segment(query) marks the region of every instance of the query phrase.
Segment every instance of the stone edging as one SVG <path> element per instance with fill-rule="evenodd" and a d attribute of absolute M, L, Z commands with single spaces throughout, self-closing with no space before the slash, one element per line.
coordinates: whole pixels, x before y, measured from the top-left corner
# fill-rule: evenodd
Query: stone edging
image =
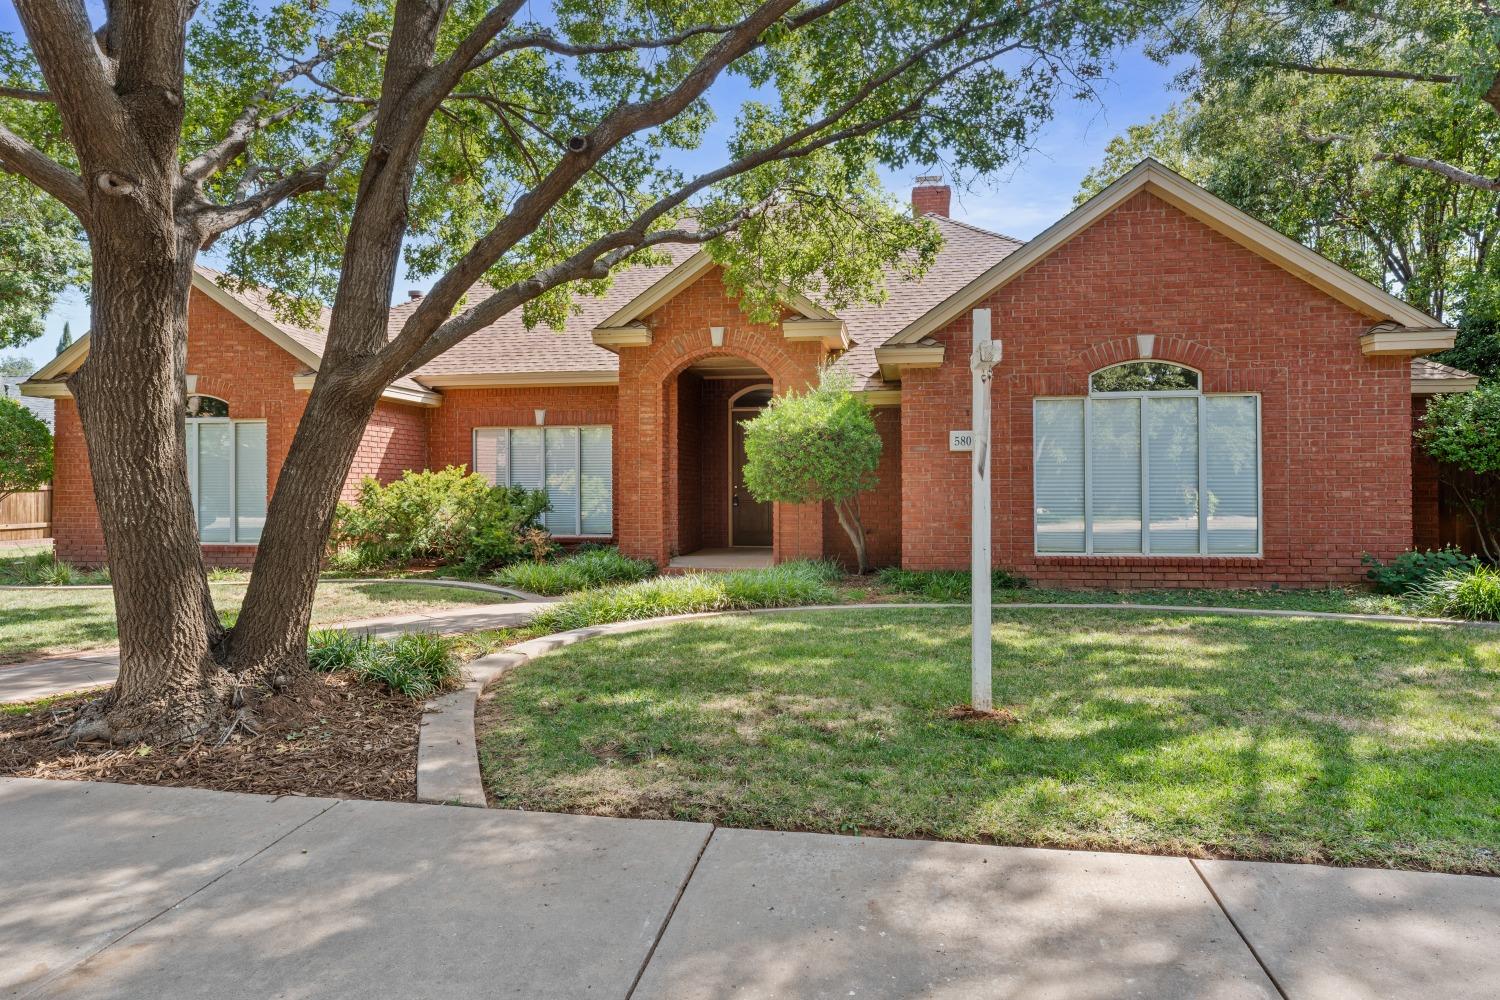
<path fill-rule="evenodd" d="M 590 638 L 635 632 L 686 621 L 756 614 L 837 611 L 968 608 L 969 603 L 906 603 L 819 605 L 684 614 L 618 622 L 560 632 L 524 642 L 466 664 L 468 680 L 464 687 L 426 703 L 419 736 L 417 772 L 417 798 L 419 802 L 480 807 L 487 805 L 478 759 L 475 713 L 478 699 L 489 684 L 528 661 Z M 1500 627 L 1500 623 L 1353 613 L 1134 604 L 1045 603 L 1019 602 L 994 605 L 994 610 L 1114 610 L 1187 614 L 1214 614 L 1245 617 L 1304 618 L 1430 626 Z"/>

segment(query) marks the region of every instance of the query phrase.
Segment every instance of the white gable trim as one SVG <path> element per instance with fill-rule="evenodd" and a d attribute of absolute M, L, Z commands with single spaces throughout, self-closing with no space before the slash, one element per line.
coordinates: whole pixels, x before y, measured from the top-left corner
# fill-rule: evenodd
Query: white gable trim
<path fill-rule="evenodd" d="M 1194 218 L 1360 312 L 1395 322 L 1402 326 L 1428 330 L 1443 328 L 1440 322 L 1274 230 L 1151 159 L 1146 159 L 1072 212 L 887 340 L 889 346 L 915 343 L 965 313 L 976 301 L 1010 282 L 1141 190 L 1148 191 Z"/>

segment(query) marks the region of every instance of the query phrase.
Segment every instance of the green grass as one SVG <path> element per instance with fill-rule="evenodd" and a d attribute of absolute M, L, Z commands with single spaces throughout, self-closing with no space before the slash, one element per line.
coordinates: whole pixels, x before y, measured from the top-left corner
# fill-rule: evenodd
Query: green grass
<path fill-rule="evenodd" d="M 533 620 L 533 625 L 549 633 L 611 622 L 687 613 L 834 603 L 842 599 L 830 582 L 843 577 L 843 571 L 832 564 L 819 562 L 794 562 L 763 569 L 657 577 L 634 583 L 583 591 L 542 610 Z"/>
<path fill-rule="evenodd" d="M 10 550 L 0 557 L 0 585 L 13 586 L 58 586 L 109 583 L 108 569 L 84 570 L 57 559 L 48 542 L 41 547 Z"/>
<path fill-rule="evenodd" d="M 907 570 L 895 567 L 889 567 L 879 571 L 876 577 L 877 583 L 888 590 L 916 598 L 941 603 L 959 603 L 969 601 L 971 594 L 971 574 L 966 571 Z M 1003 569 L 994 569 L 992 573 L 992 590 L 996 592 L 1026 587 L 1026 580 Z"/>
<path fill-rule="evenodd" d="M 113 645 L 117 640 L 112 591 L 106 590 L 48 590 L 0 592 L 0 662 Z M 461 605 L 497 603 L 505 599 L 500 595 L 452 587 L 396 583 L 355 584 L 331 582 L 320 584 L 313 612 L 314 624 L 411 613 Z M 233 624 L 246 591 L 243 582 L 213 585 L 214 604 L 225 624 Z"/>
<path fill-rule="evenodd" d="M 496 584 L 542 595 L 560 595 L 608 585 L 635 582 L 656 575 L 656 565 L 650 561 L 627 557 L 616 548 L 597 547 L 583 550 L 571 555 L 545 562 L 521 562 L 503 568 L 492 575 L 491 580 Z"/>
<path fill-rule="evenodd" d="M 944 710 L 968 699 L 968 628 L 962 609 L 810 612 L 693 622 L 572 645 L 510 674 L 494 693 L 497 727 L 481 735 L 486 784 L 498 806 L 709 821 L 735 826 L 928 837 L 954 840 L 1500 873 L 1500 635 L 1477 629 L 1295 619 L 1003 609 L 995 614 L 995 697 L 1021 718 L 1010 728 L 950 720 Z"/>

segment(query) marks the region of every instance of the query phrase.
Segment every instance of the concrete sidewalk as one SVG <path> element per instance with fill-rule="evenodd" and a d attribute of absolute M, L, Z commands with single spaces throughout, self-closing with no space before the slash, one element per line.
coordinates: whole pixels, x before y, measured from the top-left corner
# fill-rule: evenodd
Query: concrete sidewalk
<path fill-rule="evenodd" d="M 1494 997 L 1500 978 L 1500 879 L 1224 862 L 721 829 L 704 825 L 383 803 L 247 796 L 192 790 L 0 778 L 0 996 L 92 998 L 537 998 L 998 998 L 1235 998 Z"/>
<path fill-rule="evenodd" d="M 0 664 L 0 704 L 21 702 L 113 683 L 118 674 L 118 649 L 104 649 L 10 664 Z M 332 628 L 369 634 L 381 638 L 388 638 L 405 632 L 424 631 L 450 635 L 520 625 L 525 623 L 550 601 L 538 600 L 462 606 L 446 610 L 334 623 L 314 628 Z"/>

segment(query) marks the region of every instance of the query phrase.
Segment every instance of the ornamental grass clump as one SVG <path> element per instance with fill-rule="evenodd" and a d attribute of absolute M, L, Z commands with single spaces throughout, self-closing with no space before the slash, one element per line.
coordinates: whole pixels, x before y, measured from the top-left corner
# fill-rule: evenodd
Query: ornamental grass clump
<path fill-rule="evenodd" d="M 594 547 L 580 550 L 573 554 L 545 562 L 519 562 L 503 568 L 492 575 L 491 579 L 497 584 L 543 595 L 559 595 L 616 584 L 637 582 L 656 575 L 656 565 L 649 560 L 637 559 L 626 556 L 615 547 Z"/>
<path fill-rule="evenodd" d="M 1419 608 L 1427 614 L 1478 621 L 1500 621 L 1500 571 L 1487 566 L 1478 566 L 1471 570 L 1451 573 L 1428 582 L 1416 595 Z"/>
<path fill-rule="evenodd" d="M 835 603 L 839 594 L 830 583 L 831 574 L 842 572 L 824 562 L 796 562 L 764 569 L 658 577 L 631 584 L 606 587 L 579 593 L 540 612 L 532 624 L 544 632 L 561 631 L 614 622 L 680 614 Z"/>
<path fill-rule="evenodd" d="M 363 680 L 381 683 L 395 693 L 413 698 L 425 698 L 457 686 L 462 674 L 454 649 L 454 640 L 431 633 L 407 633 L 387 641 L 339 630 L 315 630 L 309 634 L 308 660 L 311 667 L 320 672 L 348 671 Z"/>

